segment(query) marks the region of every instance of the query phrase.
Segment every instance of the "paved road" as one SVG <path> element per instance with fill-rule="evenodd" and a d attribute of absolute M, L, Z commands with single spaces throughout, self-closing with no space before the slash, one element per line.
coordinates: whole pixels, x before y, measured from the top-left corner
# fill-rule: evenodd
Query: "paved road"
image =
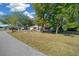
<path fill-rule="evenodd" d="M 46 56 L 44 54 L 38 51 L 27 45 L 13 37 L 4 31 L 0 31 L 0 56 Z"/>

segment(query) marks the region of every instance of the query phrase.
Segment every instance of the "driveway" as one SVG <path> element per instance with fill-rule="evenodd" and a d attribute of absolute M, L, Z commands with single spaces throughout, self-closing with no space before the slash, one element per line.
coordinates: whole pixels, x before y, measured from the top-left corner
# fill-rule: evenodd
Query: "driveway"
<path fill-rule="evenodd" d="M 0 56 L 46 56 L 44 54 L 38 51 L 33 48 L 18 40 L 10 35 L 6 32 L 4 31 L 0 31 Z"/>

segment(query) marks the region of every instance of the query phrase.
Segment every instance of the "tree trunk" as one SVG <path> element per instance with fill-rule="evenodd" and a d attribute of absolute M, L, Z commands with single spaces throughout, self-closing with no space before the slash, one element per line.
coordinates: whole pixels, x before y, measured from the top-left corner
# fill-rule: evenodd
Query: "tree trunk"
<path fill-rule="evenodd" d="M 58 24 L 57 25 L 56 30 L 56 34 L 58 34 L 59 30 L 59 28 L 62 26 Z"/>
<path fill-rule="evenodd" d="M 58 26 L 56 29 L 56 34 L 58 34 L 59 28 Z"/>
<path fill-rule="evenodd" d="M 42 21 L 41 28 L 41 32 L 44 32 L 44 28 L 45 22 L 44 24 L 44 19 L 42 19 L 43 23 Z"/>
<path fill-rule="evenodd" d="M 57 21 L 56 33 L 57 35 L 59 31 L 59 27 L 60 28 L 62 24 L 61 19 Z"/>
<path fill-rule="evenodd" d="M 41 30 L 42 33 L 44 30 L 44 25 L 42 25 Z"/>

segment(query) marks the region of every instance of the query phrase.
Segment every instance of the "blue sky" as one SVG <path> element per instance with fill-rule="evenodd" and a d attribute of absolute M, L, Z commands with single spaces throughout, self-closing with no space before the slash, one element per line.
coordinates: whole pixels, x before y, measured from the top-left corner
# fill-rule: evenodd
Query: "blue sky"
<path fill-rule="evenodd" d="M 0 15 L 8 15 L 12 13 L 13 12 L 17 11 L 21 12 L 25 15 L 26 15 L 31 18 L 34 18 L 35 12 L 35 11 L 32 6 L 31 4 L 26 4 L 28 3 L 24 4 L 26 3 L 0 3 Z"/>

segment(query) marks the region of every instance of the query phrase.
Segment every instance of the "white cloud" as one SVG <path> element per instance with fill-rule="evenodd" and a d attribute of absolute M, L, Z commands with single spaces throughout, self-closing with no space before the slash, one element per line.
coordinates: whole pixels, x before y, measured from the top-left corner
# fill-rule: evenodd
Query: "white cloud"
<path fill-rule="evenodd" d="M 11 8 L 9 9 L 13 12 L 17 11 L 21 12 L 22 10 L 24 13 L 23 14 L 28 16 L 28 17 L 32 19 L 33 18 L 35 17 L 31 15 L 36 14 L 34 12 L 28 13 L 30 12 L 26 11 L 26 8 L 30 7 L 30 4 L 20 3 L 12 3 L 7 6 L 5 7 Z"/>
<path fill-rule="evenodd" d="M 7 15 L 5 13 L 0 11 L 0 15 Z"/>
<path fill-rule="evenodd" d="M 1 6 L 3 4 L 1 3 L 0 3 Z"/>
<path fill-rule="evenodd" d="M 30 4 L 20 3 L 12 3 L 10 4 L 6 7 L 11 8 L 9 9 L 13 12 L 18 11 L 25 11 L 26 9 L 26 8 L 30 7 Z"/>
<path fill-rule="evenodd" d="M 26 11 L 25 10 L 24 15 L 28 15 L 27 16 L 32 19 L 33 18 L 35 17 L 33 16 L 32 15 L 32 14 Z"/>
<path fill-rule="evenodd" d="M 31 12 L 32 15 L 35 15 L 35 12 Z"/>

